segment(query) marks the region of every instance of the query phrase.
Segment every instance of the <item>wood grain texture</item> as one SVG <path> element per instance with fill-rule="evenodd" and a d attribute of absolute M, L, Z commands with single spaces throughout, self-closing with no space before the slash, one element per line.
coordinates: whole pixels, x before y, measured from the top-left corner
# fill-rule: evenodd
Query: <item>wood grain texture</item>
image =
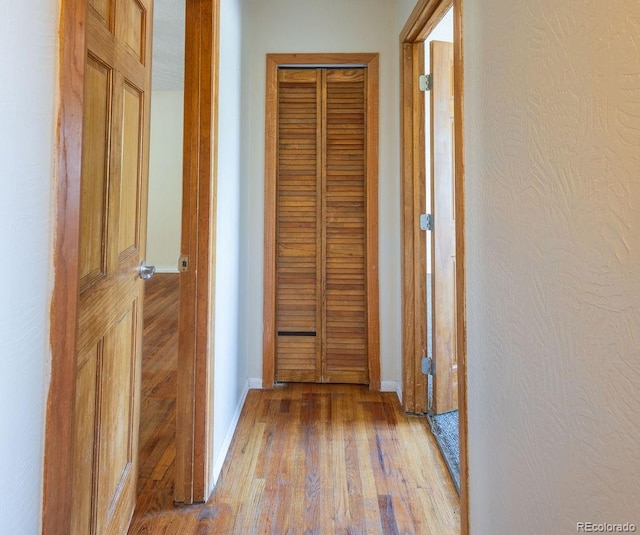
<path fill-rule="evenodd" d="M 416 353 L 415 332 L 416 323 L 415 318 L 414 250 L 414 234 L 417 230 L 414 219 L 413 198 L 413 174 L 414 164 L 413 153 L 414 149 L 413 136 L 413 113 L 415 89 L 415 82 L 413 78 L 415 57 L 419 45 L 412 43 L 402 43 L 400 56 L 401 74 L 401 183 L 401 285 L 402 307 L 402 358 L 403 406 L 405 411 L 414 412 L 415 401 L 414 370 L 412 363 Z"/>
<path fill-rule="evenodd" d="M 323 278 L 323 339 L 322 382 L 369 384 L 367 334 L 368 305 L 366 252 L 367 223 L 366 124 L 367 101 L 365 80 L 368 73 L 361 69 L 325 69 L 323 103 L 323 207 L 322 230 L 324 247 Z"/>
<path fill-rule="evenodd" d="M 140 397 L 139 392 L 142 327 L 142 282 L 138 276 L 138 267 L 145 258 L 146 224 L 151 69 L 131 51 L 122 29 L 131 23 L 125 11 L 115 11 L 115 33 L 92 8 L 88 14 L 86 40 L 87 67 L 85 71 L 83 122 L 83 162 L 81 182 L 80 287 L 78 298 L 78 318 L 75 425 L 74 460 L 71 476 L 78 485 L 73 494 L 72 533 L 120 533 L 126 530 L 135 507 Z M 151 26 L 141 25 L 137 47 L 147 53 L 151 46 Z M 141 19 L 152 16 L 152 3 L 145 0 L 136 3 Z"/>
<path fill-rule="evenodd" d="M 215 250 L 217 182 L 217 145 L 219 48 L 219 0 L 189 0 L 186 5 L 185 86 L 183 162 L 183 192 L 181 254 L 189 259 L 189 269 L 180 275 L 181 298 L 177 416 L 177 452 L 175 498 L 178 502 L 204 501 L 209 492 L 208 452 L 211 445 L 210 398 L 213 368 L 211 358 L 214 319 L 213 306 L 215 295 Z"/>
<path fill-rule="evenodd" d="M 424 95 L 418 87 L 418 78 L 424 69 L 424 48 L 422 43 L 404 43 L 402 47 L 402 92 L 403 96 L 402 113 L 402 156 L 403 162 L 402 191 L 402 285 L 403 317 L 402 321 L 403 337 L 403 376 L 404 408 L 409 412 L 422 413 L 427 411 L 427 379 L 421 372 L 421 358 L 426 352 L 427 339 L 426 326 L 426 241 L 424 232 L 419 229 L 419 218 L 426 204 L 426 199 Z"/>
<path fill-rule="evenodd" d="M 368 382 L 373 390 L 380 387 L 377 223 L 378 93 L 378 57 L 374 54 L 274 54 L 267 57 L 267 94 L 265 180 L 265 239 L 263 361 L 263 387 L 270 388 L 274 381 Z M 313 344 L 302 336 L 278 336 L 277 332 L 314 334 L 327 344 Z M 308 69 L 315 64 L 328 65 L 354 63 L 355 69 Z M 317 113 L 311 93 L 305 98 L 304 85 L 316 87 Z M 353 95 L 341 94 L 354 89 L 358 85 L 360 104 L 354 107 Z M 310 136 L 314 127 L 319 134 L 316 148 Z M 360 278 L 354 271 L 359 258 L 362 265 Z M 281 234 L 290 227 L 293 234 Z M 279 64 L 286 65 L 287 69 L 278 70 Z M 356 184 L 358 171 L 362 184 Z M 361 138 L 355 145 L 353 135 Z M 358 206 L 362 214 L 358 220 Z"/>
<path fill-rule="evenodd" d="M 276 380 L 314 382 L 318 379 L 322 317 L 322 302 L 319 298 L 322 277 L 320 257 L 322 249 L 319 233 L 321 226 L 321 122 L 320 105 L 321 69 L 291 69 L 278 71 L 277 164 L 276 223 Z"/>
<path fill-rule="evenodd" d="M 378 205 L 379 127 L 379 57 L 376 53 L 367 63 L 366 80 L 366 115 L 365 119 L 366 129 L 366 214 L 366 261 L 367 325 L 367 342 L 369 377 L 369 386 L 371 390 L 376 391 L 380 390 L 381 381 L 380 368 L 380 326 L 379 303 L 379 259 L 378 255 L 379 233 L 378 222 L 379 218 Z"/>
<path fill-rule="evenodd" d="M 437 25 L 452 5 L 454 5 L 454 0 L 419 0 L 413 10 L 404 26 L 400 36 L 401 42 L 416 43 L 424 41 Z"/>
<path fill-rule="evenodd" d="M 43 535 L 69 533 L 71 528 L 72 480 L 69 476 L 72 470 L 74 408 L 76 395 L 75 386 L 77 316 L 77 302 L 79 278 L 80 195 L 82 148 L 82 127 L 85 56 L 85 30 L 87 3 L 83 0 L 68 0 L 60 4 L 58 87 L 57 119 L 54 178 L 55 186 L 56 223 L 53 250 L 54 280 L 51 304 L 51 376 L 47 401 L 44 459 L 43 508 Z"/>
<path fill-rule="evenodd" d="M 456 199 L 454 208 L 456 221 L 456 259 L 457 337 L 458 379 L 459 435 L 460 461 L 460 496 L 461 518 L 461 535 L 469 535 L 469 481 L 467 385 L 467 344 L 466 307 L 466 277 L 465 272 L 466 260 L 465 251 L 466 247 L 465 236 L 466 213 L 465 208 L 465 178 L 464 105 L 464 63 L 463 0 L 454 0 L 454 114 L 456 118 L 455 131 L 455 179 Z"/>
<path fill-rule="evenodd" d="M 141 401 L 141 419 L 139 441 L 139 472 L 137 484 L 137 505 L 131 525 L 132 532 L 144 533 L 151 517 L 173 509 L 173 491 L 175 479 L 176 437 L 176 411 L 178 348 L 179 274 L 157 274 L 145 283 L 145 298 Z"/>
<path fill-rule="evenodd" d="M 264 240 L 263 329 L 263 388 L 272 388 L 275 380 L 276 310 L 276 199 L 277 184 L 276 180 L 277 168 L 277 119 L 278 69 L 277 62 L 268 54 L 266 61 L 265 145 L 264 226 Z"/>
<path fill-rule="evenodd" d="M 405 416 L 394 394 L 372 392 L 366 386 L 342 385 L 294 384 L 269 390 L 251 390 L 248 396 L 215 492 L 206 504 L 187 507 L 170 505 L 170 486 L 160 481 L 155 486 L 160 491 L 147 513 L 136 517 L 128 534 L 203 534 L 361 533 L 454 534 L 459 532 L 458 497 L 424 418 Z M 139 504 L 149 500 L 145 496 L 149 489 L 141 488 Z"/>
<path fill-rule="evenodd" d="M 436 232 L 432 233 L 431 248 L 432 322 L 433 356 L 436 372 L 433 378 L 433 397 L 432 410 L 435 415 L 458 410 L 458 394 L 456 336 L 456 303 L 455 268 L 456 264 L 455 249 L 455 154 L 454 133 L 455 129 L 453 85 L 453 43 L 431 40 L 429 53 L 433 83 L 430 93 L 431 122 L 431 202 L 430 211 L 433 217 Z"/>

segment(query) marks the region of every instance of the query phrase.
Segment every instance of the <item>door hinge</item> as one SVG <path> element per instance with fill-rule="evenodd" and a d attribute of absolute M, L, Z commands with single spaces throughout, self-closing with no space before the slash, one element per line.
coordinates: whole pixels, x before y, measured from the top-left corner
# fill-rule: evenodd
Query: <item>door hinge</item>
<path fill-rule="evenodd" d="M 432 85 L 433 81 L 432 74 L 423 74 L 425 75 L 420 75 L 419 80 L 419 87 L 420 91 L 425 92 L 429 91 L 432 89 Z"/>
<path fill-rule="evenodd" d="M 423 357 L 421 360 L 421 368 L 422 374 L 427 375 L 435 376 L 435 363 L 431 357 Z"/>
<path fill-rule="evenodd" d="M 188 261 L 188 257 L 182 255 L 179 259 L 179 271 L 182 272 L 187 272 L 188 270 L 188 266 L 189 262 Z"/>
<path fill-rule="evenodd" d="M 433 229 L 434 223 L 432 214 L 421 214 L 420 217 L 420 229 L 424 231 L 433 231 Z"/>

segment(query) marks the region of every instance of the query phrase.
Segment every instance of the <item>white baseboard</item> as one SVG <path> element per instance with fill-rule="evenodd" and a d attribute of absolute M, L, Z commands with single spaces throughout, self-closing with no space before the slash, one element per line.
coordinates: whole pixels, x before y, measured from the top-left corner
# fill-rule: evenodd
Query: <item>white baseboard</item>
<path fill-rule="evenodd" d="M 217 482 L 227 455 L 236 429 L 238 424 L 242 409 L 244 405 L 250 386 L 250 379 L 245 384 L 238 404 L 235 411 L 230 425 L 222 445 L 220 452 L 214 462 L 211 481 L 212 491 Z"/>
<path fill-rule="evenodd" d="M 179 272 L 177 266 L 156 266 L 156 273 L 171 273 L 178 274 Z"/>
<path fill-rule="evenodd" d="M 395 392 L 397 395 L 401 404 L 402 402 L 402 392 L 401 383 L 398 381 L 381 381 L 381 392 Z"/>
<path fill-rule="evenodd" d="M 248 381 L 248 388 L 251 389 L 257 389 L 261 390 L 263 387 L 262 378 L 249 378 Z"/>

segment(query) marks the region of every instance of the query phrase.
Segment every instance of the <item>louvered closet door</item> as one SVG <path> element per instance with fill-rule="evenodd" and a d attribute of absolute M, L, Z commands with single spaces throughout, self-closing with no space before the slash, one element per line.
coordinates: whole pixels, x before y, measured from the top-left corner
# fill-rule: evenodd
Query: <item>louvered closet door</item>
<path fill-rule="evenodd" d="M 278 111 L 278 126 L 276 254 L 276 327 L 277 331 L 276 352 L 276 380 L 288 382 L 316 382 L 319 378 L 321 303 L 320 298 L 321 250 L 319 226 L 320 214 L 320 155 L 321 149 L 320 120 L 321 116 L 320 99 L 321 71 L 317 69 L 280 69 L 279 74 Z"/>
<path fill-rule="evenodd" d="M 276 221 L 276 326 L 277 330 L 275 375 L 277 381 L 368 383 L 365 245 L 365 163 L 366 159 L 365 132 L 365 69 L 280 69 L 278 77 L 278 135 Z"/>
<path fill-rule="evenodd" d="M 368 383 L 366 303 L 365 232 L 365 127 L 365 69 L 327 69 L 326 74 L 324 109 L 324 182 L 323 195 L 325 260 L 324 265 L 324 324 L 323 378 L 325 382 Z"/>

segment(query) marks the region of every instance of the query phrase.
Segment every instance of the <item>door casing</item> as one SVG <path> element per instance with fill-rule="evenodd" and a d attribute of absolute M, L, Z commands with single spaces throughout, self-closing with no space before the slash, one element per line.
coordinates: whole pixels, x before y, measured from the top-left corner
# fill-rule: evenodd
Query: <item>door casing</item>
<path fill-rule="evenodd" d="M 458 400 L 460 428 L 460 500 L 461 534 L 469 534 L 466 361 L 466 343 L 464 207 L 463 82 L 463 0 L 418 0 L 400 35 L 401 103 L 401 180 L 402 270 L 403 405 L 406 412 L 424 413 L 427 409 L 427 379 L 421 372 L 422 350 L 426 345 L 426 241 L 417 224 L 426 202 L 425 182 L 425 98 L 419 87 L 419 76 L 424 73 L 424 40 L 453 5 L 454 13 L 454 58 L 455 170 L 456 269 L 457 328 L 456 332 L 458 364 Z"/>
<path fill-rule="evenodd" d="M 180 272 L 180 300 L 176 415 L 176 475 L 174 498 L 176 502 L 189 504 L 206 501 L 212 486 L 210 453 L 213 447 L 213 391 L 213 342 L 214 330 L 216 215 L 217 211 L 217 158 L 220 0 L 186 0 L 186 9 L 183 167 L 183 192 L 181 256 L 188 259 L 188 270 Z"/>
<path fill-rule="evenodd" d="M 51 373 L 47 401 L 44 455 L 42 533 L 52 535 L 70 532 L 72 481 L 68 476 L 71 472 L 75 390 L 75 362 L 77 329 L 80 217 L 80 193 L 85 55 L 85 32 L 87 16 L 87 0 L 66 0 L 60 4 L 59 43 L 54 170 L 54 190 L 55 222 L 53 252 L 53 285 L 50 314 Z M 181 437 L 193 446 L 193 469 L 187 472 L 183 484 L 192 487 L 196 470 L 204 484 L 199 486 L 207 493 L 209 448 L 212 425 L 211 418 L 210 393 L 207 389 L 213 357 L 208 350 L 210 344 L 208 340 L 193 358 L 193 371 L 206 369 L 206 380 L 187 385 L 189 396 L 196 401 L 191 405 L 196 424 Z M 210 88 L 216 88 L 219 50 L 213 39 L 199 41 L 211 59 L 210 80 L 206 81 Z M 185 0 L 213 14 L 214 22 L 208 31 L 218 33 L 220 0 Z M 213 239 L 215 232 L 211 211 L 202 211 L 196 221 L 201 234 Z M 192 303 L 208 307 L 213 281 L 209 279 L 208 291 L 191 286 L 186 291 L 191 292 Z M 215 175 L 210 172 L 216 169 L 215 151 L 209 173 L 200 172 L 196 182 L 215 188 Z M 213 120 L 218 100 L 217 89 L 213 94 L 211 118 L 207 140 L 217 136 L 217 121 Z M 203 144 L 198 142 L 188 157 L 200 161 Z M 211 246 L 204 260 L 212 273 L 215 259 Z M 191 126 L 197 139 L 206 139 L 199 134 L 204 121 L 196 121 Z M 202 16 L 193 21 L 194 29 L 204 35 L 201 25 L 205 23 Z M 213 330 L 209 318 L 204 332 L 209 341 Z M 200 316 L 197 325 L 192 326 L 193 332 L 206 321 Z M 196 241 L 193 251 L 198 254 L 200 242 Z M 197 61 L 187 55 L 186 61 Z"/>

